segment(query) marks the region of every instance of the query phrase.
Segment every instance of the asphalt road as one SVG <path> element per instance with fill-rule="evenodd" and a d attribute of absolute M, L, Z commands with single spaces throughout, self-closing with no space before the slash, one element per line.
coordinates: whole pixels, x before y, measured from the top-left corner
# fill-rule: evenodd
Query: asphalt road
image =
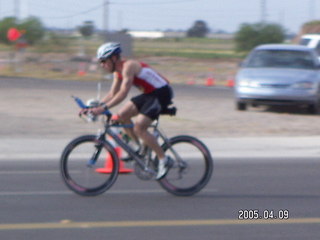
<path fill-rule="evenodd" d="M 53 161 L 37 159 L 33 161 L 2 161 L 0 173 L 0 239 L 28 239 L 39 240 L 44 238 L 49 240 L 58 239 L 151 239 L 155 240 L 166 239 L 186 240 L 201 239 L 237 239 L 241 240 L 256 239 L 289 239 L 294 240 L 309 239 L 319 239 L 320 210 L 318 206 L 320 198 L 319 187 L 320 183 L 319 174 L 320 163 L 315 159 L 282 159 L 270 161 L 248 161 L 244 159 L 216 159 L 214 175 L 211 181 L 203 191 L 192 197 L 175 197 L 167 193 L 154 181 L 146 182 L 139 180 L 133 175 L 121 175 L 111 190 L 98 197 L 82 197 L 70 192 L 63 184 L 59 174 L 57 161 Z M 245 218 L 251 210 L 257 210 L 262 219 L 264 214 L 268 214 L 270 219 L 240 220 L 241 215 Z M 288 213 L 288 219 L 278 219 L 285 216 L 284 213 Z M 278 218 L 272 220 L 271 214 Z"/>
<path fill-rule="evenodd" d="M 215 167 L 212 180 L 203 191 L 192 197 L 175 197 L 167 193 L 155 182 L 142 182 L 132 175 L 121 175 L 116 183 L 109 192 L 97 197 L 88 198 L 75 195 L 66 188 L 61 180 L 58 165 L 58 157 L 65 142 L 81 134 L 96 131 L 97 127 L 90 128 L 76 117 L 77 110 L 70 97 L 71 93 L 88 99 L 96 95 L 96 82 L 73 82 L 25 79 L 1 78 L 0 87 L 0 240 L 77 239 L 150 239 L 154 240 L 171 239 L 179 240 L 210 239 L 268 240 L 273 239 L 307 240 L 319 239 L 320 231 L 319 185 L 320 187 L 317 136 L 320 131 L 320 116 L 311 116 L 301 111 L 282 112 L 263 109 L 251 109 L 245 113 L 235 111 L 232 90 L 225 88 L 209 88 L 202 86 L 175 86 L 176 102 L 179 108 L 178 117 L 170 119 L 166 118 L 160 123 L 169 135 L 188 134 L 206 138 L 215 160 Z M 242 212 L 244 216 L 258 211 L 258 219 L 252 220 L 238 219 Z M 266 213 L 278 218 L 260 219 Z M 279 219 L 283 213 L 289 213 L 289 219 Z M 109 83 L 103 83 L 103 88 L 107 88 Z"/>

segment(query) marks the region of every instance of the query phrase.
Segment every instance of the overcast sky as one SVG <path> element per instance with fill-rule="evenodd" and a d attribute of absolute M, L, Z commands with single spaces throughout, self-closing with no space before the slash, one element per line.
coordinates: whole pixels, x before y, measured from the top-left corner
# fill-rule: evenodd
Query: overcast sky
<path fill-rule="evenodd" d="M 264 18 L 267 22 L 274 22 L 282 24 L 289 32 L 298 32 L 303 23 L 316 19 L 320 19 L 320 0 L 208 0 L 109 0 L 108 9 L 108 28 L 112 30 L 120 30 L 125 28 L 131 30 L 185 30 L 191 27 L 196 20 L 204 20 L 211 30 L 224 30 L 229 32 L 233 32 L 239 29 L 240 24 L 245 23 L 255 23 Z M 81 25 L 85 20 L 92 20 L 97 28 L 103 28 L 104 10 L 103 5 L 107 0 L 56 0 L 52 1 L 44 0 L 0 0 L 0 19 L 9 16 L 19 16 L 20 19 L 30 15 L 39 17 L 46 27 L 73 27 Z"/>

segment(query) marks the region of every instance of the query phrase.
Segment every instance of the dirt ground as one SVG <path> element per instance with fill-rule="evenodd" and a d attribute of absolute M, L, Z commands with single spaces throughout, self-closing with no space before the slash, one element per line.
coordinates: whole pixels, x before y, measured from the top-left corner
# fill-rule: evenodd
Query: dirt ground
<path fill-rule="evenodd" d="M 179 109 L 176 117 L 162 116 L 161 125 L 169 136 L 180 134 L 190 134 L 202 137 L 234 137 L 267 136 L 311 136 L 320 135 L 320 116 L 307 114 L 303 109 L 288 109 L 252 108 L 245 112 L 235 111 L 232 89 L 221 87 L 208 87 L 201 85 L 174 84 L 175 94 L 176 92 L 175 103 Z M 10 78 L 0 77 L 0 137 L 52 138 L 61 137 L 70 137 L 86 133 L 95 133 L 101 125 L 100 123 L 89 124 L 77 117 L 78 109 L 70 96 L 75 95 L 87 99 L 96 97 L 97 82 L 89 81 L 66 81 L 20 78 Z M 102 92 L 106 92 L 111 84 L 105 80 L 102 84 Z M 134 90 L 131 95 L 137 94 Z"/>
<path fill-rule="evenodd" d="M 1 75 L 5 76 L 37 78 L 68 80 L 99 80 L 103 77 L 103 73 L 96 62 L 92 57 L 86 57 L 72 56 L 68 54 L 56 53 L 48 54 L 26 53 L 16 53 L 16 60 L 20 62 L 15 65 L 9 62 L 10 58 L 10 53 L 6 52 L 0 52 L 0 67 Z M 239 65 L 240 59 L 197 59 L 177 57 L 142 57 L 137 59 L 147 63 L 155 68 L 165 76 L 173 83 L 206 84 L 208 79 L 214 79 L 214 84 L 219 85 L 226 85 L 228 80 L 233 79 Z"/>
<path fill-rule="evenodd" d="M 221 59 L 191 59 L 172 57 L 163 57 L 159 58 L 149 57 L 141 60 L 148 62 L 157 68 L 162 73 L 170 79 L 173 83 L 196 84 L 206 84 L 207 78 L 212 78 L 215 80 L 215 84 L 220 85 L 226 85 L 227 81 L 234 78 L 240 61 L 242 60 L 237 59 L 227 59 L 229 60 Z"/>

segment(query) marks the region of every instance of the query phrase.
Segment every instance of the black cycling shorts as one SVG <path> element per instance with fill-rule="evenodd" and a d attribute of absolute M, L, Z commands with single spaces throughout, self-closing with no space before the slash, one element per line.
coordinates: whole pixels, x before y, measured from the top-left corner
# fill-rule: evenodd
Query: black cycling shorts
<path fill-rule="evenodd" d="M 173 91 L 169 85 L 167 85 L 163 87 L 156 90 L 151 93 L 146 94 L 142 94 L 132 98 L 131 100 L 135 105 L 140 113 L 145 115 L 149 117 L 150 119 L 154 120 L 158 118 L 162 111 L 166 109 L 172 102 L 173 95 Z"/>

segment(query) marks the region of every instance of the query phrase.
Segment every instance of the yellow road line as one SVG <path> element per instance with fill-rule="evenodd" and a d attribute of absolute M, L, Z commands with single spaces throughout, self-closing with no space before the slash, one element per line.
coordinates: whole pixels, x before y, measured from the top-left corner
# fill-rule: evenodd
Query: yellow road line
<path fill-rule="evenodd" d="M 116 221 L 94 222 L 73 222 L 68 220 L 64 220 L 58 223 L 31 223 L 9 224 L 0 224 L 0 230 L 28 230 L 51 229 L 66 229 L 89 228 L 114 228 L 137 227 L 159 227 L 192 226 L 208 226 L 231 225 L 237 225 L 278 224 L 320 224 L 320 218 L 295 218 L 293 219 L 281 220 L 277 219 L 271 220 L 243 220 L 223 219 L 201 220 L 171 220 L 149 221 Z"/>

